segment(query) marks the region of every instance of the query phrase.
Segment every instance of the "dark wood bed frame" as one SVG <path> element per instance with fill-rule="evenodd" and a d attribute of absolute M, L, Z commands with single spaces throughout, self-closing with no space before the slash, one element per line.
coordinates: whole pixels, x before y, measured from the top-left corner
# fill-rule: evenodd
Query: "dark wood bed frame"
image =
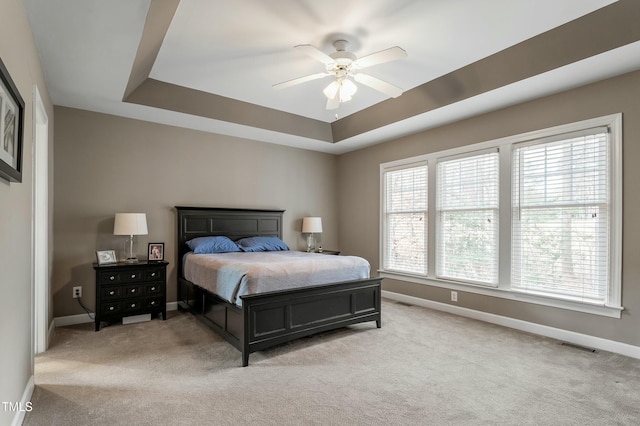
<path fill-rule="evenodd" d="M 381 278 L 373 278 L 297 288 L 243 296 L 241 308 L 226 301 L 185 279 L 182 268 L 182 258 L 189 250 L 185 242 L 196 237 L 215 235 L 223 235 L 235 240 L 248 236 L 277 236 L 282 238 L 282 210 L 260 210 L 217 208 L 187 207 L 177 206 L 178 222 L 177 252 L 178 258 L 178 307 L 182 310 L 188 310 L 242 352 L 242 366 L 248 366 L 250 353 L 258 351 L 309 335 L 362 322 L 375 321 L 378 328 L 381 327 Z"/>

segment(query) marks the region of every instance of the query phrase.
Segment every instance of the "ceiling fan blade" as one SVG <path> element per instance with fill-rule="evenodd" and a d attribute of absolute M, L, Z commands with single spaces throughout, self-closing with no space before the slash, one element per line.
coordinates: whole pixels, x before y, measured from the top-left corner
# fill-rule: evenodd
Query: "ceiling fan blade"
<path fill-rule="evenodd" d="M 336 61 L 332 57 L 326 54 L 315 47 L 307 44 L 308 45 L 300 45 L 294 46 L 294 49 L 298 50 L 319 61 L 326 65 L 334 63 Z"/>
<path fill-rule="evenodd" d="M 339 107 L 340 101 L 340 95 L 338 90 L 333 98 L 328 98 L 326 105 L 326 110 L 331 110 L 336 109 Z"/>
<path fill-rule="evenodd" d="M 326 73 L 317 73 L 298 78 L 279 83 L 272 86 L 275 89 L 282 89 L 287 88 L 292 86 L 310 81 L 321 78 L 332 74 Z"/>
<path fill-rule="evenodd" d="M 397 46 L 395 46 L 357 59 L 356 63 L 359 68 L 364 68 L 383 63 L 407 57 L 407 54 L 405 50 Z"/>
<path fill-rule="evenodd" d="M 358 73 L 354 75 L 354 79 L 358 82 L 368 86 L 389 96 L 395 98 L 399 96 L 403 93 L 402 89 L 398 87 L 377 78 L 371 76 L 367 74 Z"/>

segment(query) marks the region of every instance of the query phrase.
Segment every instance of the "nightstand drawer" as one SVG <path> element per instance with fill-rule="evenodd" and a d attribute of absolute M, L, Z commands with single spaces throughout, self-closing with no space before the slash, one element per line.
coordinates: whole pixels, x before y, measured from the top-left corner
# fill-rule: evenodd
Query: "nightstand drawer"
<path fill-rule="evenodd" d="M 157 268 L 151 269 L 145 272 L 145 280 L 164 280 L 165 270 L 164 266 L 159 268 Z"/>
<path fill-rule="evenodd" d="M 103 315 L 105 315 L 118 314 L 122 312 L 122 305 L 119 301 L 115 303 L 106 303 L 102 305 L 101 306 L 101 310 Z"/>
<path fill-rule="evenodd" d="M 126 271 L 121 273 L 122 281 L 123 282 L 131 282 L 142 281 L 144 277 L 145 273 L 142 271 Z"/>
<path fill-rule="evenodd" d="M 120 298 L 123 297 L 124 293 L 124 288 L 120 287 L 107 287 L 102 289 L 102 296 L 103 300 L 107 300 Z"/>
<path fill-rule="evenodd" d="M 119 272 L 113 271 L 106 271 L 104 272 L 100 272 L 98 275 L 98 283 L 101 284 L 115 284 L 120 283 L 121 279 L 121 275 Z"/>
<path fill-rule="evenodd" d="M 161 283 L 152 283 L 148 284 L 145 284 L 145 295 L 150 296 L 159 295 L 164 294 L 164 285 Z"/>
<path fill-rule="evenodd" d="M 125 296 L 129 298 L 137 297 L 142 295 L 143 285 L 131 285 L 125 287 L 124 292 Z"/>
<path fill-rule="evenodd" d="M 164 297 L 157 297 L 153 298 L 145 299 L 143 303 L 143 307 L 146 308 L 155 308 L 162 305 L 164 302 Z"/>
<path fill-rule="evenodd" d="M 130 300 L 123 302 L 125 311 L 128 312 L 136 311 L 136 310 L 140 309 L 141 305 L 141 300 L 137 299 L 139 300 Z"/>

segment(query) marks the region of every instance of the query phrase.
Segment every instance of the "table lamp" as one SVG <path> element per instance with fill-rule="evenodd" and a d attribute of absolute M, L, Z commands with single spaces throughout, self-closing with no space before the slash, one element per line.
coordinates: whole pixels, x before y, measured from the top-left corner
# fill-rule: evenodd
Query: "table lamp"
<path fill-rule="evenodd" d="M 148 233 L 146 217 L 146 213 L 117 213 L 115 216 L 113 235 L 129 235 L 129 248 L 125 262 L 130 263 L 137 263 L 138 260 L 133 253 L 134 235 L 147 235 Z"/>
<path fill-rule="evenodd" d="M 312 252 L 315 248 L 315 234 L 322 233 L 322 222 L 320 217 L 304 217 L 302 225 L 302 233 L 308 234 L 307 239 L 307 252 Z"/>

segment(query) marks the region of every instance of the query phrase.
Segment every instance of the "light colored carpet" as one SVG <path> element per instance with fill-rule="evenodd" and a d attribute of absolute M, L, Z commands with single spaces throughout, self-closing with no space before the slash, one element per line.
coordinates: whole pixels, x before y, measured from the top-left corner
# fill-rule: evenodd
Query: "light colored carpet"
<path fill-rule="evenodd" d="M 249 367 L 242 368 L 240 353 L 188 313 L 171 312 L 168 320 L 106 327 L 95 333 L 92 323 L 58 329 L 49 351 L 36 357 L 33 411 L 26 415 L 24 425 L 383 425 L 626 425 L 640 424 L 640 361 L 605 352 L 593 353 L 562 345 L 556 341 L 444 313 L 384 300 L 382 329 L 375 329 L 375 323 L 363 324 L 307 338 L 251 355 Z"/>

